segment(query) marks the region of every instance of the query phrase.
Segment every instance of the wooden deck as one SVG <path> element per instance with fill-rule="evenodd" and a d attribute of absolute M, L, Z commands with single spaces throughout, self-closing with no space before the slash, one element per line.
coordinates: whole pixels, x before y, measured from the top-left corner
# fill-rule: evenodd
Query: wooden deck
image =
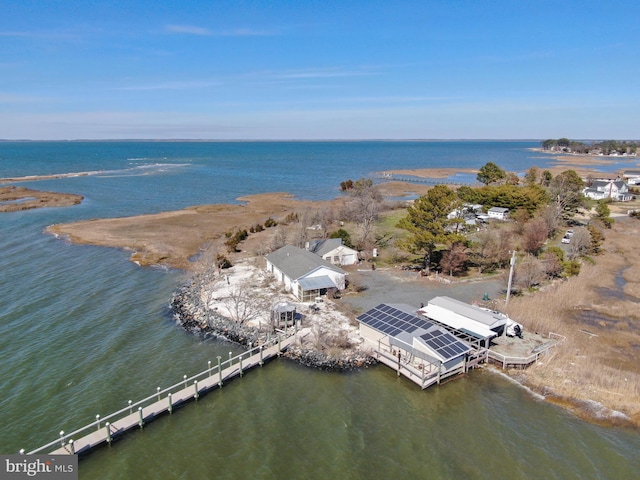
<path fill-rule="evenodd" d="M 488 357 L 488 352 L 485 348 L 472 352 L 467 358 L 464 364 L 460 367 L 441 374 L 438 366 L 429 364 L 424 362 L 417 363 L 403 359 L 398 360 L 397 356 L 391 354 L 391 353 L 381 348 L 374 351 L 374 357 L 380 362 L 395 370 L 399 376 L 403 376 L 420 386 L 423 390 L 435 384 L 440 384 L 442 380 L 457 375 L 465 373 L 472 368 L 476 368 L 482 363 L 486 362 Z"/>
<path fill-rule="evenodd" d="M 46 445 L 28 453 L 32 454 L 53 448 L 54 443 L 58 443 L 58 447 L 47 452 L 51 454 L 80 454 L 85 453 L 97 446 L 104 444 L 109 444 L 117 437 L 134 428 L 143 428 L 145 424 L 160 416 L 170 413 L 178 406 L 192 400 L 196 400 L 202 395 L 210 391 L 221 387 L 223 383 L 237 376 L 241 376 L 248 370 L 262 364 L 269 359 L 278 355 L 296 340 L 296 335 L 291 335 L 256 353 L 246 358 L 241 355 L 228 361 L 229 366 L 219 371 L 214 367 L 190 378 L 203 377 L 188 384 L 189 379 L 185 379 L 184 387 L 170 392 L 163 399 L 158 391 L 157 401 L 139 407 L 135 410 L 131 408 L 109 415 L 101 423 L 99 419 L 91 424 L 66 436 L 62 433 L 60 440 Z M 79 432 L 89 431 L 92 426 L 94 430 L 74 440 L 68 437 Z M 112 423 L 106 422 L 107 418 L 112 419 Z"/>

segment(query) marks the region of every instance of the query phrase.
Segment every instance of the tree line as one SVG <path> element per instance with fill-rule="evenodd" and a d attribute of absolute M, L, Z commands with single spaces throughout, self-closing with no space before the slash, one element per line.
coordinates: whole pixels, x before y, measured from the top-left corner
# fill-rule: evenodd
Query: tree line
<path fill-rule="evenodd" d="M 625 155 L 636 155 L 639 142 L 635 141 L 623 141 L 609 140 L 597 142 L 586 143 L 578 141 L 570 140 L 566 138 L 561 138 L 557 139 L 548 139 L 541 142 L 541 146 L 545 150 L 594 155 Z"/>
<path fill-rule="evenodd" d="M 460 274 L 471 268 L 477 268 L 480 273 L 507 267 L 513 250 L 519 252 L 516 270 L 516 284 L 522 288 L 532 288 L 547 279 L 578 274 L 582 257 L 598 254 L 604 238 L 604 229 L 610 228 L 613 221 L 609 216 L 609 208 L 605 202 L 597 203 L 590 222 L 581 226 L 573 219 L 580 209 L 590 209 L 593 203 L 581 194 L 585 183 L 575 171 L 569 169 L 555 176 L 532 166 L 520 180 L 496 165 L 490 161 L 479 170 L 477 180 L 484 185 L 477 187 L 462 186 L 455 190 L 445 185 L 437 185 L 408 207 L 406 216 L 397 224 L 409 234 L 398 243 L 400 247 L 420 257 L 426 275 L 434 269 L 450 275 Z M 482 205 L 485 212 L 490 207 L 507 207 L 511 213 L 511 222 L 494 222 L 478 227 L 469 211 L 473 204 Z M 553 238 L 573 224 L 571 242 L 563 248 L 547 245 L 548 240 Z"/>

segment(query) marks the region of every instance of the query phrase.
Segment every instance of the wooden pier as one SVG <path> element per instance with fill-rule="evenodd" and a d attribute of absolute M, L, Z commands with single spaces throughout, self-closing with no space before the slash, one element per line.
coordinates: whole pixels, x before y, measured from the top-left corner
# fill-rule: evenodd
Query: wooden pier
<path fill-rule="evenodd" d="M 246 371 L 259 365 L 261 366 L 268 360 L 277 356 L 297 339 L 297 328 L 295 333 L 287 337 L 276 336 L 265 344 L 251 349 L 224 362 L 218 357 L 217 365 L 212 366 L 210 361 L 207 369 L 191 377 L 184 376 L 182 381 L 162 390 L 158 387 L 157 392 L 135 403 L 129 402 L 128 406 L 103 418 L 97 415 L 96 420 L 85 426 L 68 434 L 61 431 L 59 438 L 28 453 L 21 449 L 22 454 L 46 453 L 56 455 L 86 453 L 97 446 L 109 444 L 120 435 L 134 428 L 143 428 L 145 424 L 162 415 L 171 414 L 176 407 L 198 398 L 209 391 L 222 387 L 223 383 L 235 377 L 242 376 Z"/>
<path fill-rule="evenodd" d="M 460 367 L 442 373 L 441 365 L 431 363 L 417 359 L 409 355 L 398 356 L 390 345 L 385 345 L 380 342 L 378 348 L 374 350 L 373 355 L 376 360 L 396 371 L 398 376 L 403 376 L 420 386 L 423 390 L 435 384 L 440 384 L 444 379 L 466 373 L 473 368 L 477 368 L 481 363 L 485 363 L 488 359 L 488 350 L 484 348 L 480 348 L 472 351 L 465 359 L 464 363 Z"/>

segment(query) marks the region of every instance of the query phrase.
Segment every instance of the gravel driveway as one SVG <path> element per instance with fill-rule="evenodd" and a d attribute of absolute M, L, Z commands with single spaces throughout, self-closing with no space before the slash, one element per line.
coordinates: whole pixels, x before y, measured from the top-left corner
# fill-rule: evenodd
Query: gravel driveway
<path fill-rule="evenodd" d="M 415 272 L 406 271 L 395 269 L 379 269 L 374 271 L 370 270 L 349 270 L 349 280 L 355 284 L 365 288 L 361 293 L 344 295 L 340 301 L 352 307 L 358 314 L 376 306 L 381 303 L 401 303 L 408 304 L 417 308 L 437 296 L 448 296 L 469 303 L 482 300 L 485 293 L 492 299 L 503 297 L 506 289 L 503 281 L 499 278 L 478 280 L 462 281 L 456 280 L 452 283 L 446 283 L 421 277 Z"/>

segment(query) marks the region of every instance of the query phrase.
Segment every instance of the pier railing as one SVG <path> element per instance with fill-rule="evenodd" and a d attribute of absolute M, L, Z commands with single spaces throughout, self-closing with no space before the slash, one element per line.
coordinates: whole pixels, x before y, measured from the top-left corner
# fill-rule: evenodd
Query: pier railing
<path fill-rule="evenodd" d="M 144 420 L 143 409 L 156 403 L 165 398 L 170 412 L 173 406 L 172 396 L 187 389 L 193 384 L 193 398 L 197 399 L 200 393 L 216 386 L 221 387 L 224 380 L 236 375 L 243 376 L 243 369 L 250 368 L 256 365 L 256 363 L 246 364 L 249 358 L 259 355 L 254 361 L 261 365 L 263 364 L 263 352 L 269 348 L 276 347 L 278 354 L 289 343 L 290 339 L 295 333 L 291 331 L 288 336 L 283 338 L 279 333 L 260 345 L 251 348 L 235 356 L 229 351 L 229 358 L 223 361 L 221 356 L 217 356 L 217 362 L 213 364 L 209 361 L 206 369 L 192 376 L 184 375 L 181 380 L 166 388 L 157 387 L 155 393 L 135 402 L 129 400 L 126 407 L 105 416 L 96 415 L 95 420 L 74 431 L 67 433 L 61 430 L 57 439 L 31 451 L 20 450 L 21 454 L 49 453 L 53 448 L 66 448 L 69 453 L 75 453 L 73 438 L 83 437 L 105 428 L 109 431 L 109 425 L 124 418 L 132 416 L 135 412 L 139 413 L 139 422 L 142 427 Z M 175 403 L 184 402 L 184 396 L 176 396 Z M 232 372 L 223 373 L 233 367 Z"/>
<path fill-rule="evenodd" d="M 559 345 L 565 341 L 567 337 L 549 331 L 549 337 L 550 341 L 536 348 L 531 355 L 526 357 L 512 356 L 506 356 L 492 350 L 490 350 L 488 355 L 490 359 L 502 364 L 502 368 L 505 369 L 510 366 L 524 368 L 538 361 L 539 357 L 554 347 Z"/>

